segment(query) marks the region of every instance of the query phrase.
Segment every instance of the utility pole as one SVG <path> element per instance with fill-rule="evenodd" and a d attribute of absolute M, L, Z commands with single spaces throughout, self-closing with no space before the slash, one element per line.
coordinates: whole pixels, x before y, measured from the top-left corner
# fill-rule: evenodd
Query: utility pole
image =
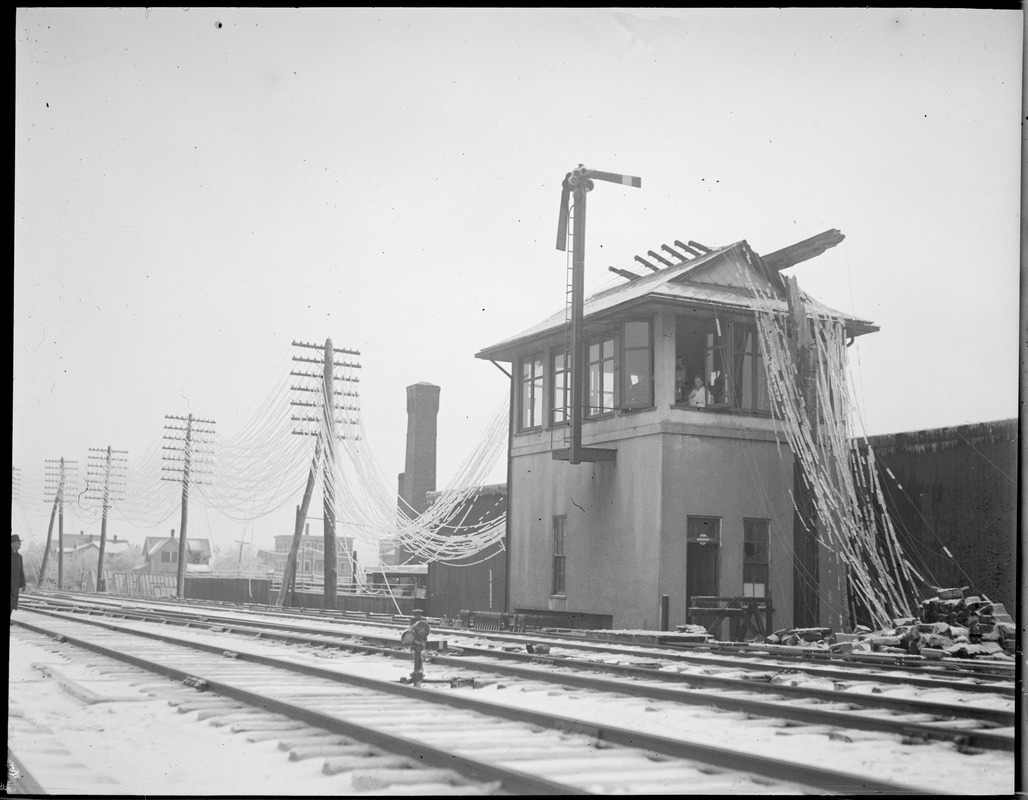
<path fill-rule="evenodd" d="M 190 483 L 204 483 L 196 478 L 209 466 L 209 447 L 214 435 L 214 421 L 195 418 L 191 413 L 186 417 L 165 414 L 166 419 L 185 423 L 185 425 L 165 424 L 164 440 L 168 443 L 161 448 L 172 453 L 162 453 L 162 460 L 167 462 L 161 469 L 169 475 L 162 475 L 161 480 L 180 481 L 182 485 L 181 512 L 177 572 L 177 597 L 183 600 L 185 592 L 185 577 L 188 547 L 187 542 L 188 507 Z"/>
<path fill-rule="evenodd" d="M 52 494 L 53 502 L 48 528 L 47 538 L 38 581 L 38 585 L 42 585 L 45 577 L 48 558 L 52 543 L 52 534 L 56 514 L 60 511 L 60 519 L 58 553 L 58 588 L 61 589 L 63 566 L 63 506 L 67 488 L 68 472 L 69 468 L 73 469 L 76 462 L 59 459 L 46 459 L 45 464 L 46 475 L 45 482 L 45 491 L 48 500 Z"/>
<path fill-rule="evenodd" d="M 794 577 L 793 620 L 796 627 L 810 627 L 818 625 L 820 616 L 819 587 L 820 583 L 818 519 L 811 482 L 812 476 L 807 475 L 798 452 L 793 455 L 794 522 L 793 527 Z M 788 341 L 793 362 L 796 366 L 796 379 L 804 410 L 803 424 L 807 426 L 811 442 L 816 444 L 818 437 L 818 416 L 816 392 L 816 355 L 807 318 L 797 280 L 784 275 L 788 313 Z"/>
<path fill-rule="evenodd" d="M 103 574 L 108 514 L 113 501 L 120 498 L 124 487 L 123 478 L 124 465 L 127 459 L 120 457 L 127 455 L 127 451 L 114 450 L 109 445 L 106 449 L 98 448 L 90 448 L 87 465 L 87 498 L 102 500 L 102 519 L 97 571 L 96 592 L 101 592 L 106 590 Z M 102 484 L 102 489 L 93 488 L 95 484 Z M 101 491 L 101 497 L 96 497 L 97 491 Z"/>
<path fill-rule="evenodd" d="M 337 397 L 358 397 L 357 391 L 345 391 L 336 388 L 336 382 L 356 384 L 360 380 L 348 372 L 336 376 L 334 368 L 359 369 L 361 365 L 355 361 L 335 361 L 336 355 L 360 356 L 359 351 L 333 347 L 331 338 L 326 340 L 323 346 L 294 341 L 293 346 L 322 350 L 322 359 L 293 355 L 294 361 L 321 365 L 321 375 L 309 372 L 291 371 L 290 375 L 310 379 L 310 384 L 305 386 L 292 386 L 294 390 L 307 393 L 304 400 L 293 400 L 292 405 L 322 412 L 318 415 L 292 416 L 292 421 L 307 424 L 307 428 L 294 429 L 293 434 L 318 436 L 314 457 L 308 477 L 303 503 L 298 511 L 294 536 L 284 573 L 278 604 L 283 605 L 290 575 L 295 575 L 296 554 L 306 518 L 320 453 L 324 452 L 325 459 L 322 475 L 324 534 L 324 603 L 326 609 L 335 609 L 337 600 L 336 513 L 335 482 L 336 442 L 346 436 L 338 432 L 337 425 L 357 426 L 358 420 L 354 418 L 340 420 L 336 418 L 336 410 L 359 411 L 358 406 L 346 403 L 340 404 L 336 402 Z M 321 384 L 317 389 L 313 384 L 316 380 Z"/>

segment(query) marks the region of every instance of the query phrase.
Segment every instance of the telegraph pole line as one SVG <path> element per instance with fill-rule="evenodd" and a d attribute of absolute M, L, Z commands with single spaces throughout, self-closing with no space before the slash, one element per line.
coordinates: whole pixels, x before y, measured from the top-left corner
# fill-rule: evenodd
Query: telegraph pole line
<path fill-rule="evenodd" d="M 61 589 L 63 566 L 63 506 L 68 486 L 68 471 L 75 468 L 76 462 L 59 459 L 46 459 L 45 464 L 46 475 L 45 486 L 47 500 L 52 492 L 53 502 L 48 528 L 46 544 L 39 576 L 38 585 L 42 585 L 45 577 L 52 540 L 55 518 L 60 512 L 60 523 L 58 541 L 58 588 Z"/>
<path fill-rule="evenodd" d="M 324 451 L 325 461 L 323 466 L 324 542 L 324 600 L 326 609 L 336 607 L 338 575 L 336 540 L 336 503 L 334 479 L 334 470 L 336 462 L 336 443 L 341 436 L 337 431 L 337 425 L 345 422 L 336 418 L 336 410 L 358 411 L 357 405 L 336 403 L 336 397 L 357 397 L 357 391 L 337 389 L 336 382 L 356 383 L 360 380 L 345 372 L 337 376 L 334 368 L 356 369 L 361 365 L 354 361 L 336 361 L 336 354 L 359 356 L 359 351 L 333 347 L 331 338 L 326 340 L 323 346 L 294 341 L 293 346 L 322 350 L 322 359 L 293 356 L 294 361 L 321 365 L 320 387 L 306 386 L 292 386 L 294 390 L 316 395 L 305 400 L 294 400 L 293 405 L 321 411 L 319 416 L 291 416 L 292 421 L 316 426 L 315 430 L 300 428 L 292 433 L 318 436 L 314 457 L 309 474 L 302 504 L 298 510 L 293 539 L 284 569 L 282 584 L 277 604 L 283 605 L 288 594 L 288 584 L 295 580 L 296 556 L 308 511 L 320 454 Z M 292 371 L 290 375 L 318 380 L 317 373 Z M 358 420 L 352 418 L 344 421 L 355 426 Z"/>
<path fill-rule="evenodd" d="M 295 583 L 297 557 L 304 524 L 309 508 L 314 486 L 316 480 L 321 452 L 321 438 L 316 441 L 315 451 L 309 471 L 301 505 L 297 507 L 293 537 L 283 571 L 283 576 L 279 594 L 275 604 L 280 607 L 285 607 L 286 599 L 292 597 L 292 590 Z"/>
<path fill-rule="evenodd" d="M 326 609 L 335 609 L 337 604 L 337 566 L 335 524 L 335 490 L 332 469 L 336 463 L 335 452 L 336 431 L 335 426 L 335 414 L 331 409 L 334 397 L 334 377 L 333 372 L 334 356 L 331 339 L 326 339 L 324 347 L 324 366 L 323 371 L 324 391 L 323 404 L 326 435 L 323 487 L 324 547 L 324 596 Z"/>
<path fill-rule="evenodd" d="M 90 448 L 91 453 L 88 457 L 90 461 L 87 465 L 87 482 L 91 487 L 94 481 L 102 482 L 102 519 L 97 571 L 96 592 L 106 591 L 103 574 L 108 514 L 113 499 L 120 499 L 123 486 L 121 479 L 126 459 L 120 456 L 127 455 L 127 451 L 114 450 L 109 445 L 105 450 L 100 448 Z"/>
<path fill-rule="evenodd" d="M 181 481 L 182 493 L 177 572 L 177 596 L 184 599 L 187 556 L 187 534 L 189 493 L 191 481 L 199 483 L 193 475 L 194 470 L 200 475 L 209 462 L 200 457 L 209 453 L 208 447 L 214 434 L 215 421 L 196 418 L 191 413 L 186 417 L 165 414 L 166 419 L 185 423 L 185 427 L 173 424 L 166 424 L 164 438 L 168 443 L 161 448 L 174 454 L 162 453 L 162 460 L 168 463 L 161 470 L 171 474 L 161 476 L 162 480 Z"/>

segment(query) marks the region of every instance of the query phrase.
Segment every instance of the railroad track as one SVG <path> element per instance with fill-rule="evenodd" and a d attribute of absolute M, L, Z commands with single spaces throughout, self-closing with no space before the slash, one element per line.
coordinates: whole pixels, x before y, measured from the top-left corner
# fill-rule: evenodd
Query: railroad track
<path fill-rule="evenodd" d="M 890 697 L 873 684 L 835 683 L 829 688 L 803 685 L 799 675 L 786 676 L 792 684 L 766 676 L 768 682 L 698 674 L 686 674 L 647 667 L 601 664 L 596 662 L 464 647 L 456 657 L 437 652 L 429 658 L 432 664 L 451 668 L 450 683 L 477 686 L 483 677 L 503 677 L 602 692 L 618 692 L 644 700 L 659 700 L 811 725 L 832 726 L 837 729 L 876 732 L 912 741 L 949 740 L 965 748 L 1015 749 L 1013 709 L 935 702 L 917 697 Z M 377 647 L 332 635 L 284 632 L 276 624 L 271 631 L 259 625 L 226 624 L 224 618 L 213 619 L 171 614 L 181 624 L 209 626 L 219 633 L 226 632 L 260 637 L 300 645 L 325 646 L 407 660 L 410 656 L 396 647 L 396 641 L 390 638 L 388 647 Z M 168 615 L 151 613 L 134 615 L 155 622 L 167 622 Z M 591 674 L 599 670 L 615 675 L 614 679 L 601 678 Z M 508 662 L 513 659 L 521 663 L 515 667 Z M 864 688 L 862 693 L 846 690 Z"/>
<path fill-rule="evenodd" d="M 822 770 L 812 772 L 802 764 L 792 764 L 775 759 L 761 758 L 751 761 L 753 756 L 739 753 L 738 748 L 707 748 L 694 742 L 677 741 L 669 737 L 651 737 L 639 730 L 617 728 L 591 721 L 582 722 L 579 718 L 508 708 L 503 712 L 492 705 L 476 706 L 482 702 L 466 696 L 475 690 L 469 689 L 463 692 L 443 691 L 423 687 L 419 689 L 402 685 L 395 681 L 387 684 L 388 690 L 378 686 L 378 690 L 396 694 L 398 689 L 413 692 L 396 710 L 399 715 L 414 700 L 452 706 L 456 701 L 463 705 L 464 710 L 487 715 L 491 718 L 499 717 L 511 723 L 527 724 L 553 731 L 579 731 L 587 734 L 585 747 L 595 749 L 595 742 L 611 743 L 616 746 L 630 743 L 642 749 L 643 753 L 618 754 L 630 761 L 619 762 L 610 755 L 606 756 L 608 766 L 617 763 L 630 764 L 631 759 L 649 759 L 648 764 L 639 764 L 652 778 L 656 775 L 671 775 L 675 769 L 693 770 L 697 769 L 696 764 L 677 763 L 684 761 L 701 762 L 701 770 L 738 770 L 760 776 L 762 780 L 785 781 L 821 788 L 846 786 L 846 789 L 832 789 L 849 793 L 868 791 L 923 791 L 918 787 L 889 785 L 885 789 L 882 782 L 868 781 L 864 777 Z M 197 674 L 196 668 L 186 672 L 171 664 L 166 669 L 179 671 L 163 673 L 178 680 L 206 681 L 206 687 L 210 689 L 217 685 L 219 693 L 235 699 L 245 699 L 238 691 L 256 693 L 253 688 L 235 686 L 225 682 L 224 677 L 226 645 L 234 649 L 230 651 L 235 657 L 227 660 L 236 665 L 229 664 L 228 673 L 233 674 L 238 671 L 238 661 L 245 661 L 247 665 L 256 664 L 279 670 L 300 671 L 319 680 L 340 681 L 356 681 L 362 686 L 366 678 L 352 675 L 343 678 L 337 671 L 339 666 L 333 662 L 332 676 L 326 675 L 322 667 L 298 667 L 294 662 L 284 667 L 280 659 L 272 659 L 273 663 L 265 660 L 269 657 L 254 653 L 242 653 L 235 643 L 228 645 L 222 631 L 216 631 L 215 637 L 208 631 L 183 631 L 183 636 L 170 637 L 165 633 L 146 632 L 150 645 L 179 648 L 185 647 L 198 648 L 214 660 L 221 671 L 212 664 L 213 673 L 206 677 Z M 143 632 L 125 630 L 124 626 L 100 619 L 90 620 L 91 626 L 85 624 L 87 620 L 69 620 L 52 616 L 44 623 L 25 623 L 30 627 L 49 634 L 84 641 L 88 639 L 97 646 L 96 637 L 121 637 L 121 643 L 112 645 L 104 644 L 99 646 L 107 647 L 114 658 L 121 647 L 138 654 L 140 645 L 126 643 Z M 517 676 L 522 683 L 533 684 L 563 684 L 566 690 L 559 693 L 564 695 L 568 686 L 587 688 L 591 693 L 602 692 L 624 695 L 627 684 L 608 681 L 604 686 L 598 681 L 581 676 L 555 675 L 551 665 L 545 665 L 547 669 L 530 671 Z M 384 744 L 373 738 L 370 743 L 405 753 L 418 752 L 425 763 L 448 763 L 452 766 L 455 752 L 451 741 L 445 741 L 442 753 L 429 752 L 433 747 L 437 749 L 440 742 L 437 734 L 448 727 L 448 723 L 427 723 L 433 735 L 429 737 L 431 743 L 408 740 Z M 494 776 L 488 780 L 499 780 L 505 788 L 509 786 L 520 786 L 513 791 L 526 794 L 530 789 L 517 783 L 522 777 L 483 772 L 483 767 L 474 768 L 469 764 L 461 764 L 462 772 L 472 778 L 486 774 Z M 283 708 L 279 711 L 292 719 L 318 725 L 338 735 L 343 735 L 339 720 L 335 721 L 336 728 L 326 727 L 325 720 L 306 718 L 302 706 Z M 588 773 L 600 783 L 586 787 L 586 791 L 624 791 L 624 786 L 605 786 L 600 778 L 600 772 L 590 766 Z M 833 719 L 836 727 L 834 732 L 842 739 L 848 738 L 842 731 L 853 730 L 837 717 Z M 383 733 L 382 729 L 395 730 L 386 713 L 380 718 L 375 714 L 381 724 L 377 729 L 379 736 Z M 516 752 L 507 752 L 510 757 L 523 753 L 544 752 L 538 748 L 519 745 Z M 186 641 L 183 637 L 205 637 L 216 640 L 217 644 L 206 644 L 196 641 Z M 643 696 L 651 700 L 660 694 L 654 692 L 655 686 L 644 690 Z M 474 685 L 475 681 L 459 677 L 453 683 L 466 686 Z M 360 722 L 362 717 L 355 718 L 350 715 L 345 718 L 350 725 Z M 564 767 L 577 763 L 574 757 L 567 761 L 560 757 Z M 199 623 L 207 627 L 219 627 L 209 619 Z M 68 625 L 74 626 L 78 633 L 73 637 L 69 637 Z M 659 769 L 654 768 L 654 757 L 669 760 L 660 762 Z M 397 664 L 397 670 L 402 670 L 410 662 L 406 660 Z M 572 791 L 577 787 L 564 783 L 562 791 Z M 157 654 L 148 654 L 148 659 L 160 664 Z M 767 793 L 767 786 L 760 788 L 754 787 L 754 793 Z M 360 740 L 360 733 L 351 729 L 348 734 Z M 268 697 L 262 697 L 257 703 L 268 706 Z M 83 630 L 92 629 L 91 637 L 84 637 Z M 684 702 L 679 698 L 666 697 L 662 699 L 675 699 L 676 705 Z M 547 786 L 544 791 L 553 792 L 559 791 L 552 786 Z M 467 656 L 452 659 L 457 662 L 468 660 Z M 741 711 L 744 718 L 752 716 L 752 712 Z M 634 780 L 642 781 L 641 772 L 634 775 Z M 779 712 L 788 704 L 778 703 Z M 245 632 L 256 635 L 252 626 Z M 433 659 L 437 661 L 445 656 L 434 655 Z M 462 752 L 462 757 L 471 759 L 471 755 Z M 765 709 L 765 715 L 770 714 L 774 709 Z M 709 713 L 711 709 L 703 707 L 703 713 Z M 51 610 L 48 614 L 55 615 L 61 613 Z M 709 783 L 712 778 L 708 775 L 704 780 Z M 128 612 L 123 607 L 114 611 Z M 702 705 L 707 706 L 713 705 L 708 701 Z M 596 757 L 591 752 L 587 759 Z M 497 665 L 488 665 L 494 671 Z M 600 766 L 601 761 L 590 762 Z M 280 632 L 278 636 L 291 636 Z M 412 751 L 411 747 L 424 749 Z M 698 779 L 694 774 L 690 781 Z M 940 787 L 938 791 L 945 791 L 945 787 Z M 637 786 L 630 791 L 638 791 Z"/>
<path fill-rule="evenodd" d="M 879 675 L 872 680 L 840 670 L 829 670 L 831 680 L 826 685 L 824 669 L 799 672 L 765 668 L 759 672 L 710 674 L 694 670 L 685 672 L 662 660 L 634 658 L 634 664 L 613 664 L 577 658 L 563 650 L 559 656 L 475 647 L 464 644 L 453 657 L 444 652 L 430 656 L 433 664 L 464 670 L 461 679 L 474 681 L 468 671 L 605 691 L 620 691 L 637 697 L 718 708 L 801 723 L 887 733 L 907 738 L 950 740 L 966 747 L 1014 750 L 1014 716 L 1011 685 L 942 682 L 937 679 L 909 679 Z M 380 639 L 385 647 L 369 645 L 367 632 L 362 633 L 359 644 L 352 636 L 330 628 L 298 631 L 296 622 L 253 621 L 243 625 L 237 617 L 185 614 L 176 609 L 136 611 L 117 606 L 118 616 L 214 627 L 221 631 L 260 636 L 300 645 L 329 646 L 408 659 L 409 655 L 397 649 L 394 634 Z M 958 698 L 959 702 L 939 702 L 923 696 L 927 688 Z M 919 694 L 894 697 L 889 693 L 897 685 L 920 687 Z M 615 677 L 605 680 L 589 675 L 598 671 Z M 979 698 L 974 694 L 990 692 Z"/>
<path fill-rule="evenodd" d="M 965 692 L 993 693 L 1014 698 L 1015 666 L 964 659 L 929 660 L 912 657 L 900 659 L 893 656 L 875 659 L 871 653 L 861 657 L 808 651 L 803 655 L 774 648 L 751 645 L 749 651 L 731 646 L 720 656 L 716 650 L 683 652 L 681 646 L 637 645 L 543 633 L 516 635 L 448 627 L 433 619 L 433 626 L 437 636 L 447 635 L 457 640 L 487 640 L 502 645 L 541 645 L 556 650 L 592 653 L 602 658 L 608 655 L 640 659 L 659 659 L 664 664 L 692 664 L 698 667 L 764 672 L 777 670 L 783 672 L 800 670 L 815 677 L 850 680 L 860 677 L 879 683 L 930 688 L 951 688 Z M 277 626 L 284 631 L 291 631 L 300 626 L 307 630 L 321 622 L 330 630 L 339 630 L 344 625 L 350 626 L 350 634 L 354 636 L 353 625 L 365 629 L 360 635 L 371 640 L 387 641 L 397 637 L 410 621 L 405 618 L 374 615 L 372 621 L 354 612 L 331 612 L 301 613 L 306 610 L 270 608 L 265 606 L 242 608 L 222 603 L 201 606 L 177 601 L 129 601 L 86 595 L 51 598 L 70 607 L 95 612 L 105 609 L 130 616 L 149 612 L 170 620 L 217 622 L 232 625 L 247 617 L 271 630 Z M 381 634 L 382 629 L 396 631 L 393 636 Z"/>

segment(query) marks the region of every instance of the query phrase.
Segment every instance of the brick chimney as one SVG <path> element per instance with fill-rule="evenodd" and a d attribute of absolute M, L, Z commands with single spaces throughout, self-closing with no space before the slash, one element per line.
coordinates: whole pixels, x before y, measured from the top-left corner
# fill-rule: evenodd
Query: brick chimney
<path fill-rule="evenodd" d="M 440 387 L 426 382 L 420 382 L 407 387 L 407 425 L 405 469 L 398 477 L 398 493 L 416 516 L 422 513 L 428 508 L 427 493 L 436 490 L 437 418 L 439 407 Z M 410 554 L 405 552 L 398 552 L 398 563 L 406 562 Z M 402 503 L 401 510 L 406 511 Z"/>

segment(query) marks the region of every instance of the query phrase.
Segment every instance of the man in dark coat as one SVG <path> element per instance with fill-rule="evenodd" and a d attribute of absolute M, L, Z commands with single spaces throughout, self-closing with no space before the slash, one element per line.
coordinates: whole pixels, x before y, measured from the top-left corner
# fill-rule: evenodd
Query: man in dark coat
<path fill-rule="evenodd" d="M 12 534 L 11 545 L 11 582 L 10 586 L 11 594 L 11 613 L 18 608 L 18 601 L 20 590 L 26 588 L 26 583 L 22 559 L 19 551 L 21 543 L 20 537 L 16 534 Z"/>

